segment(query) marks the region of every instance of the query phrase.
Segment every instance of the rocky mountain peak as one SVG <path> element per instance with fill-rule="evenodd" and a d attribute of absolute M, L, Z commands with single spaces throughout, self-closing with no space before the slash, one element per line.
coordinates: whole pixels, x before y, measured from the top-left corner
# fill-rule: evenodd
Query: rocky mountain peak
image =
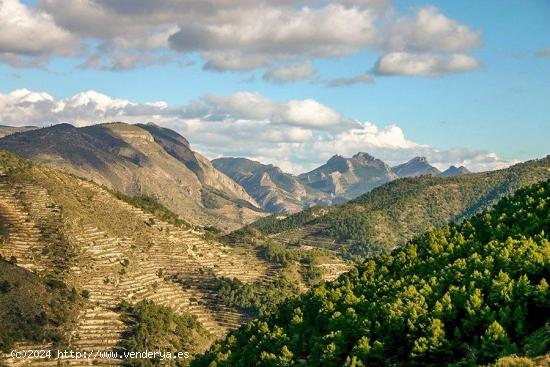
<path fill-rule="evenodd" d="M 439 175 L 440 171 L 435 167 L 429 164 L 426 157 L 421 156 L 417 156 L 406 162 L 402 164 L 392 167 L 392 171 L 400 177 L 413 177 L 425 175 Z"/>
<path fill-rule="evenodd" d="M 448 168 L 448 169 L 441 173 L 441 176 L 455 176 L 464 174 L 471 173 L 465 166 L 460 166 L 458 167 L 454 165 L 453 165 Z"/>
<path fill-rule="evenodd" d="M 363 161 L 371 161 L 376 160 L 376 158 L 369 154 L 365 152 L 359 152 L 352 156 L 352 159 Z"/>

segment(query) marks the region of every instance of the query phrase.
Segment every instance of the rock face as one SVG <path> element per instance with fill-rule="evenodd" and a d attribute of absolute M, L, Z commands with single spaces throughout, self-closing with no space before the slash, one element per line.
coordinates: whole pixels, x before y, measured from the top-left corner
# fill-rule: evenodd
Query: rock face
<path fill-rule="evenodd" d="M 405 163 L 396 166 L 392 168 L 393 172 L 400 177 L 415 177 L 424 175 L 428 175 L 435 176 L 440 174 L 440 171 L 435 167 L 430 165 L 425 157 L 416 157 Z"/>
<path fill-rule="evenodd" d="M 112 123 L 79 128 L 65 124 L 13 134 L 0 139 L 0 148 L 13 152 L 23 157 L 55 167 L 94 181 L 109 188 L 132 196 L 145 195 L 154 198 L 189 222 L 204 225 L 215 225 L 224 229 L 232 229 L 264 215 L 255 202 L 243 189 L 227 176 L 215 169 L 205 157 L 191 150 L 188 140 L 171 130 L 162 128 L 155 125 L 132 125 L 121 123 Z"/>
<path fill-rule="evenodd" d="M 271 212 L 276 212 L 295 213 L 312 204 L 327 204 L 332 202 L 330 196 L 318 190 L 313 189 L 301 183 L 297 177 L 291 174 L 283 172 L 280 168 L 272 165 L 266 165 L 259 162 L 243 158 L 219 158 L 212 161 L 213 166 L 230 177 L 244 188 L 258 203 L 265 210 Z"/>
<path fill-rule="evenodd" d="M 467 168 L 463 166 L 457 167 L 453 165 L 446 170 L 444 171 L 439 175 L 444 176 L 456 176 L 471 173 Z"/>
<path fill-rule="evenodd" d="M 366 153 L 360 152 L 350 158 L 346 158 L 338 155 L 332 157 L 323 165 L 310 172 L 299 175 L 299 179 L 303 184 L 331 195 L 345 199 L 350 199 L 369 191 L 378 186 L 395 179 L 398 177 L 388 165 Z"/>

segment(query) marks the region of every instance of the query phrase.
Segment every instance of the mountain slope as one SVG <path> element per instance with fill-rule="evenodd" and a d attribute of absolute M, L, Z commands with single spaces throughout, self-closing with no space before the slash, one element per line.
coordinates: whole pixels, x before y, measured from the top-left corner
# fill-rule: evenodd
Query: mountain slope
<path fill-rule="evenodd" d="M 208 160 L 190 149 L 189 143 L 185 139 L 175 132 L 152 125 L 131 125 L 120 123 L 111 123 L 79 128 L 66 124 L 9 135 L 0 140 L 0 149 L 6 149 L 19 155 L 75 174 L 129 195 L 142 195 L 151 196 L 190 222 L 198 224 L 210 224 L 225 228 L 235 228 L 262 215 L 255 202 L 242 188 L 212 166 Z"/>
<path fill-rule="evenodd" d="M 451 225 L 428 232 L 387 255 L 367 262 L 333 282 L 319 285 L 300 298 L 291 300 L 280 306 L 277 312 L 248 324 L 214 346 L 207 354 L 193 362 L 194 367 L 219 366 L 343 366 L 400 366 L 485 365 L 500 357 L 513 354 L 539 356 L 550 351 L 550 273 L 550 180 L 519 191 L 513 198 L 501 200 L 494 208 L 458 225 Z M 512 357 L 506 365 L 529 366 L 525 359 L 515 362 Z"/>
<path fill-rule="evenodd" d="M 550 156 L 542 159 L 519 164 L 506 169 L 491 172 L 470 174 L 452 177 L 437 177 L 427 176 L 399 179 L 386 184 L 343 205 L 329 208 L 312 208 L 283 219 L 273 216 L 263 218 L 249 226 L 259 230 L 263 233 L 281 241 L 334 248 L 360 255 L 368 254 L 373 249 L 378 250 L 401 243 L 431 228 L 443 225 L 449 221 L 464 219 L 493 204 L 501 197 L 512 193 L 520 187 L 538 182 L 550 178 Z"/>
<path fill-rule="evenodd" d="M 313 189 L 301 183 L 298 178 L 290 174 L 283 172 L 280 168 L 243 158 L 220 158 L 212 160 L 213 166 L 230 177 L 244 188 L 261 206 L 264 210 L 275 213 L 280 212 L 292 213 L 297 212 L 312 204 L 327 204 L 331 202 L 330 198 L 327 194 Z"/>
<path fill-rule="evenodd" d="M 392 167 L 393 172 L 398 176 L 402 178 L 405 177 L 414 177 L 424 175 L 437 175 L 441 173 L 437 168 L 430 165 L 425 157 L 416 157 L 405 163 Z"/>
<path fill-rule="evenodd" d="M 75 320 L 75 314 L 81 299 L 74 289 L 70 289 L 63 283 L 50 278 L 45 279 L 12 263 L 0 258 L 0 326 L 0 352 L 11 350 L 15 341 L 24 341 L 28 343 L 39 343 L 43 340 L 56 340 L 63 341 L 68 328 Z"/>
<path fill-rule="evenodd" d="M 397 178 L 389 166 L 380 160 L 373 157 L 366 153 L 359 152 L 351 158 L 347 158 L 336 155 L 331 158 L 323 165 L 310 172 L 299 175 L 300 181 L 304 184 L 331 195 L 350 199 L 369 191 L 378 186 Z"/>
<path fill-rule="evenodd" d="M 0 219 L 3 241 L 0 247 L 0 255 L 6 259 L 13 259 L 19 268 L 31 271 L 43 278 L 51 278 L 67 284 L 70 289 L 75 288 L 84 300 L 78 309 L 74 325 L 65 325 L 64 346 L 74 350 L 115 350 L 124 337 L 127 326 L 120 320 L 124 313 L 118 306 L 124 302 L 134 303 L 147 299 L 168 307 L 178 313 L 195 315 L 200 323 L 214 335 L 221 335 L 250 318 L 246 313 L 226 307 L 214 291 L 219 278 L 237 279 L 246 284 L 257 283 L 268 284 L 278 278 L 278 267 L 260 258 L 256 251 L 240 246 L 228 247 L 214 241 L 207 241 L 202 233 L 183 225 L 172 224 L 116 198 L 113 194 L 98 185 L 48 167 L 34 164 L 2 151 L 0 155 Z M 109 365 L 115 362 L 102 361 L 101 365 Z"/>

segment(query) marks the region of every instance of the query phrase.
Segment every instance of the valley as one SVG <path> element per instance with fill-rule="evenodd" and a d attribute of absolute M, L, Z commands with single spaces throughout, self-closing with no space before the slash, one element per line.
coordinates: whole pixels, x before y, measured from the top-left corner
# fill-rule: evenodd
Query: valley
<path fill-rule="evenodd" d="M 0 0 L 0 367 L 550 367 L 550 60 L 550 0 L 513 1 L 279 0 Z"/>

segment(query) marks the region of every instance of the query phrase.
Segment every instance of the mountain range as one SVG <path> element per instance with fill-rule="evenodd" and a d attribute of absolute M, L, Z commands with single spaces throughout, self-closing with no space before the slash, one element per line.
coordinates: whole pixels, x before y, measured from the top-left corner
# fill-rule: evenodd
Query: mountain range
<path fill-rule="evenodd" d="M 16 341 L 25 341 L 36 347 L 52 342 L 74 350 L 117 350 L 126 339 L 135 322 L 123 305 L 135 305 L 147 301 L 166 308 L 161 310 L 196 320 L 208 333 L 195 336 L 198 343 L 192 351 L 204 350 L 214 338 L 225 334 L 250 319 L 251 311 L 232 306 L 216 291 L 227 282 L 254 290 L 272 287 L 271 293 L 296 292 L 310 279 L 300 276 L 315 269 L 315 274 L 334 278 L 349 267 L 344 262 L 329 255 L 318 256 L 315 263 L 302 266 L 298 260 L 282 265 L 269 260 L 258 249 L 240 245 L 229 247 L 217 241 L 201 229 L 181 221 L 177 215 L 157 203 L 119 195 L 97 184 L 56 169 L 20 158 L 8 152 L 0 151 L 0 325 L 9 325 L 0 329 L 0 365 L 4 365 L 3 352 Z M 100 365 L 114 365 L 107 359 L 94 362 Z M 9 365 L 16 362 L 7 355 Z M 334 274 L 329 272 L 334 265 Z"/>
<path fill-rule="evenodd" d="M 432 265 L 447 275 L 447 254 L 462 261 L 468 248 L 468 263 L 481 264 L 479 254 L 473 246 L 490 249 L 491 256 L 501 256 L 487 236 L 489 232 L 497 236 L 517 235 L 527 246 L 533 242 L 522 235 L 529 235 L 546 246 L 541 229 L 547 227 L 547 183 L 524 191 L 520 188 L 550 179 L 550 157 L 521 163 L 499 171 L 471 173 L 464 167 L 451 167 L 442 173 L 421 156 L 394 167 L 362 151 L 350 158 L 335 155 L 317 169 L 295 176 L 273 166 L 242 158 L 218 158 L 211 162 L 194 150 L 185 138 L 174 131 L 151 124 L 110 123 L 78 128 L 64 123 L 46 128 L 3 129 L 7 136 L 0 138 L 0 325 L 0 352 L 16 348 L 68 348 L 72 350 L 131 350 L 184 349 L 196 354 L 204 351 L 215 340 L 259 315 L 276 315 L 287 299 L 302 302 L 298 295 L 313 287 L 309 295 L 325 297 L 324 288 L 358 272 L 355 264 L 381 264 L 378 270 L 368 274 L 373 292 L 403 283 L 394 281 L 409 264 L 409 280 L 415 282 L 422 271 L 433 285 Z M 345 307 L 318 323 L 319 327 L 343 325 L 337 320 L 343 315 L 354 321 L 350 305 L 360 306 L 353 293 L 341 293 Z M 303 323 L 302 305 L 296 304 L 280 314 L 296 328 Z M 414 266 L 418 254 L 406 243 L 411 239 L 428 243 L 417 270 Z M 460 236 L 444 227 L 450 221 L 464 224 Z M 265 330 L 263 321 L 254 321 L 238 330 Z M 8 354 L 0 354 L 0 364 L 21 365 Z M 501 209 L 474 217 L 478 213 L 495 205 L 500 200 Z M 100 365 L 120 365 L 121 359 L 94 361 Z M 390 268 L 392 276 L 381 289 L 376 279 L 382 280 Z M 224 359 L 215 343 L 211 357 Z M 521 264 L 524 255 L 507 257 Z M 496 272 L 491 261 L 483 261 L 484 266 Z M 513 224 L 518 215 L 523 218 L 520 227 Z M 468 223 L 477 223 L 481 226 L 473 232 Z M 392 337 L 386 342 L 399 344 L 401 339 Z M 395 294 L 397 305 L 401 305 L 402 294 Z M 503 199 L 520 190 L 516 199 Z M 443 248 L 449 253 L 434 258 Z M 539 323 L 528 332 L 539 332 Z M 462 334 L 449 333 L 458 341 Z M 470 269 L 456 262 L 457 269 Z M 294 353 L 303 349 L 296 343 Z M 358 322 L 349 327 L 356 331 Z"/>
<path fill-rule="evenodd" d="M 322 192 L 302 183 L 299 178 L 291 174 L 283 172 L 280 168 L 272 165 L 266 165 L 259 162 L 243 158 L 220 158 L 212 160 L 213 166 L 230 177 L 244 188 L 256 201 L 263 209 L 269 212 L 297 212 L 310 205 L 317 204 L 322 204 L 326 205 L 332 202 L 330 195 Z"/>
<path fill-rule="evenodd" d="M 349 159 L 336 154 L 324 164 L 309 172 L 298 175 L 283 172 L 280 168 L 244 158 L 216 158 L 211 163 L 219 170 L 240 184 L 258 203 L 265 211 L 276 213 L 295 213 L 312 206 L 328 206 L 336 204 L 341 204 L 386 183 L 399 178 L 423 176 L 453 176 L 471 173 L 464 167 L 457 168 L 453 166 L 443 172 L 428 163 L 426 157 L 416 157 L 405 163 L 392 167 L 367 153 L 360 152 Z"/>
<path fill-rule="evenodd" d="M 336 154 L 324 164 L 309 172 L 298 175 L 283 172 L 280 168 L 244 158 L 219 158 L 209 162 L 207 158 L 192 150 L 188 141 L 175 131 L 152 124 L 140 124 L 110 123 L 78 128 L 68 124 L 60 124 L 45 128 L 0 126 L 0 148 L 10 151 L 20 156 L 64 170 L 99 183 L 113 190 L 132 196 L 140 195 L 152 197 L 191 223 L 215 226 L 224 230 L 235 229 L 269 213 L 295 213 L 312 206 L 327 206 L 343 203 L 397 178 L 425 175 L 440 175 L 447 176 L 469 173 L 465 167 L 451 168 L 442 173 L 423 157 L 416 157 L 403 164 L 393 167 L 366 153 L 360 152 L 349 159 Z"/>

